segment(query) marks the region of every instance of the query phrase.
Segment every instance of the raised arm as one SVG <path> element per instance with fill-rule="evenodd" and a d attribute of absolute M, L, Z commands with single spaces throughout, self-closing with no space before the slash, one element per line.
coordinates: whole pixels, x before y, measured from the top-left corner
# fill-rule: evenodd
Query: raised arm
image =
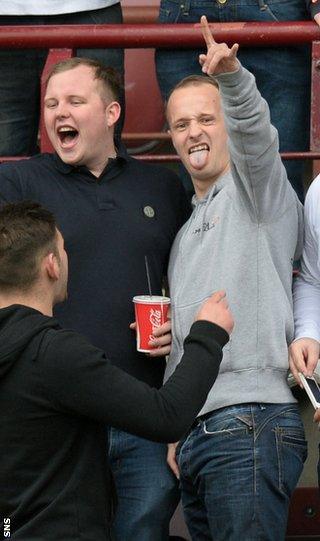
<path fill-rule="evenodd" d="M 199 60 L 204 72 L 215 78 L 218 83 L 225 117 L 225 123 L 229 138 L 229 147 L 233 177 L 235 182 L 253 220 L 264 223 L 273 222 L 290 206 L 298 204 L 296 196 L 289 182 L 279 154 L 278 137 L 277 130 L 271 125 L 268 105 L 257 89 L 254 76 L 242 67 L 237 57 L 238 43 L 230 47 L 224 43 L 219 44 L 213 39 L 206 17 L 201 17 L 201 23 L 202 33 L 206 44 L 207 50 L 206 54 L 200 55 Z"/>

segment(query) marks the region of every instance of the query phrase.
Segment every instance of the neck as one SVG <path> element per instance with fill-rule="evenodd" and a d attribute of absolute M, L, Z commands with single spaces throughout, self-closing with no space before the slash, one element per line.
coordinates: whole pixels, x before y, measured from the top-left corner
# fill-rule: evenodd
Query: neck
<path fill-rule="evenodd" d="M 50 300 L 49 296 L 44 297 L 43 295 L 36 294 L 33 292 L 23 292 L 20 291 L 7 294 L 0 294 L 0 308 L 5 308 L 15 304 L 26 306 L 34 309 L 40 312 L 44 315 L 51 316 L 53 315 L 53 305 L 52 300 Z"/>
<path fill-rule="evenodd" d="M 204 180 L 195 178 L 192 178 L 193 183 L 195 192 L 197 199 L 203 199 L 210 190 L 213 185 L 228 172 L 230 171 L 230 164 L 228 163 L 224 169 L 215 176 L 214 176 L 209 179 Z"/>
<path fill-rule="evenodd" d="M 99 162 L 92 164 L 92 166 L 88 166 L 88 168 L 93 175 L 98 178 L 101 175 L 108 163 L 109 159 L 115 159 L 117 155 L 117 152 L 115 147 L 113 145 L 113 147 L 109 149 L 107 155 L 104 159 Z"/>

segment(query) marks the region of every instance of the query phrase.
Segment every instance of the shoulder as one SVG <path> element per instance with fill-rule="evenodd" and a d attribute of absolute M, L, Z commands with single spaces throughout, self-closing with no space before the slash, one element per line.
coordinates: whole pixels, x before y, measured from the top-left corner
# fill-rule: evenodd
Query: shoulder
<path fill-rule="evenodd" d="M 67 351 L 65 346 L 69 346 L 77 350 L 90 345 L 86 338 L 74 331 L 70 329 L 65 329 L 58 327 L 60 328 L 52 328 L 47 331 L 42 342 L 42 349 L 41 353 L 46 355 L 53 354 L 58 351 L 62 348 L 67 354 L 72 353 L 72 351 Z"/>
<path fill-rule="evenodd" d="M 141 160 L 135 159 L 137 158 L 130 157 L 127 163 L 129 168 L 136 172 L 136 173 L 140 178 L 144 178 L 150 180 L 150 182 L 154 182 L 159 181 L 170 184 L 171 183 L 174 185 L 180 185 L 181 183 L 177 174 L 173 170 L 168 167 L 156 164 L 147 163 Z"/>
<path fill-rule="evenodd" d="M 319 229 L 320 227 L 320 175 L 318 175 L 311 184 L 308 190 L 305 201 L 305 216 L 306 222 L 308 222 Z"/>
<path fill-rule="evenodd" d="M 320 173 L 313 181 L 310 185 L 307 193 L 306 200 L 308 199 L 310 200 L 314 197 L 318 197 L 320 192 Z"/>
<path fill-rule="evenodd" d="M 89 364 L 94 360 L 101 360 L 106 361 L 104 352 L 90 343 L 87 339 L 73 330 L 72 329 L 49 329 L 42 342 L 40 354 L 42 359 L 47 367 L 61 373 L 67 374 L 71 372 L 76 368 L 78 371 L 81 367 L 83 368 Z"/>
<path fill-rule="evenodd" d="M 305 200 L 305 208 L 307 209 L 318 208 L 319 203 L 320 199 L 320 175 L 318 175 L 313 181 L 310 185 Z"/>
<path fill-rule="evenodd" d="M 20 175 L 26 172 L 33 172 L 41 169 L 41 168 L 50 166 L 53 167 L 53 155 L 49 154 L 39 154 L 35 156 L 30 158 L 28 158 L 14 161 L 6 162 L 0 164 L 0 175 L 3 174 L 7 175 L 10 174 L 16 174 Z"/>

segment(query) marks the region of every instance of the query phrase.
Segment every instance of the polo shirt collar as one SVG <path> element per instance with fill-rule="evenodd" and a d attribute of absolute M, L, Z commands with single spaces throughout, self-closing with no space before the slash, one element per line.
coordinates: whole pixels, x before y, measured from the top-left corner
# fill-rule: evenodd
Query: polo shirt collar
<path fill-rule="evenodd" d="M 59 171 L 64 174 L 69 174 L 73 172 L 78 170 L 90 173 L 86 166 L 74 166 L 66 163 L 61 160 L 57 153 L 54 153 L 53 158 L 56 166 Z M 124 145 L 121 142 L 117 147 L 117 154 L 116 158 L 109 158 L 108 162 L 105 169 L 102 174 L 104 173 L 109 166 L 115 162 L 118 162 L 120 165 L 127 162 L 130 158 L 128 153 Z"/>

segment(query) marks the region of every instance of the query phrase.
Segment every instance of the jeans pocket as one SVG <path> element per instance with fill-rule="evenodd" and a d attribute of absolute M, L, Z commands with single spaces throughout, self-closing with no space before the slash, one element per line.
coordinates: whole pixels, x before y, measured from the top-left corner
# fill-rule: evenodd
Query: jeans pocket
<path fill-rule="evenodd" d="M 203 433 L 209 436 L 219 438 L 237 438 L 244 436 L 252 430 L 251 417 L 246 415 L 242 415 L 226 414 L 222 416 L 219 414 L 215 414 L 211 417 L 203 421 L 202 425 Z"/>
<path fill-rule="evenodd" d="M 290 497 L 298 481 L 302 471 L 304 463 L 307 457 L 307 441 L 306 441 L 303 427 L 283 426 L 275 428 L 277 447 L 279 474 L 279 489 L 289 497 Z"/>
<path fill-rule="evenodd" d="M 179 20 L 181 12 L 180 4 L 175 3 L 167 0 L 168 1 L 163 2 L 159 10 L 158 23 L 174 24 L 179 22 Z"/>
<path fill-rule="evenodd" d="M 264 6 L 265 4 L 265 13 L 269 15 L 271 20 L 279 22 L 283 21 L 304 20 L 309 18 L 306 9 L 305 3 L 300 0 L 266 0 Z"/>
<path fill-rule="evenodd" d="M 86 16 L 88 20 L 87 24 L 93 23 L 98 25 L 103 24 L 121 24 L 123 21 L 121 9 L 120 4 L 116 4 L 111 6 L 103 8 L 100 8 L 86 12 L 84 12 L 84 16 Z"/>

